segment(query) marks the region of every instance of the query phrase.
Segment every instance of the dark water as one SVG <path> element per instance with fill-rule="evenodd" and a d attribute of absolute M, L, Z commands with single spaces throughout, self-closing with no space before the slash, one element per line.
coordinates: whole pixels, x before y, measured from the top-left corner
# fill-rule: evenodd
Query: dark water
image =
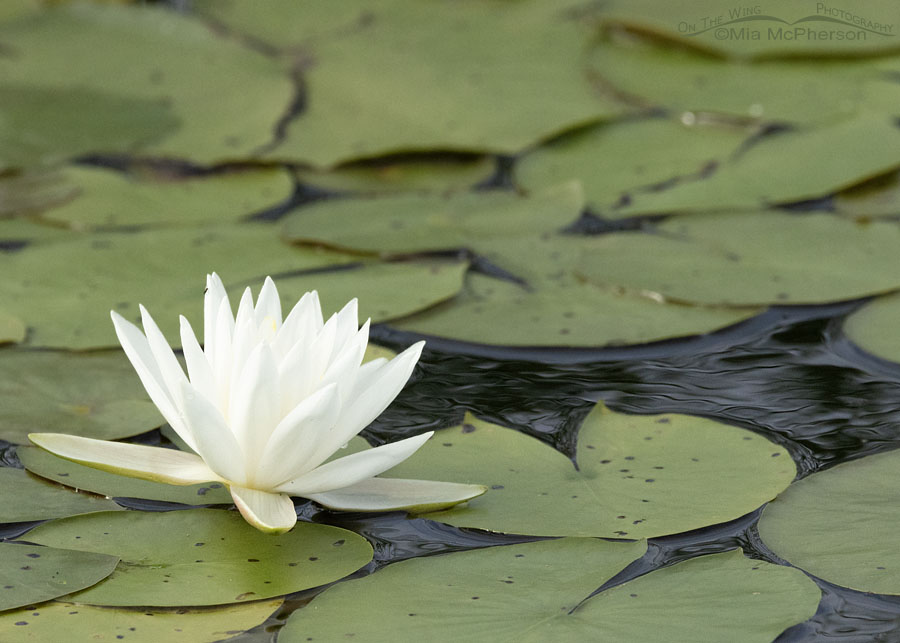
<path fill-rule="evenodd" d="M 486 420 L 523 430 L 573 457 L 578 425 L 598 399 L 616 411 L 637 414 L 672 412 L 704 416 L 749 429 L 785 446 L 796 460 L 801 477 L 841 462 L 900 446 L 900 367 L 863 354 L 841 334 L 840 321 L 863 302 L 852 302 L 827 306 L 774 308 L 754 319 L 712 335 L 644 346 L 591 350 L 486 348 L 438 339 L 429 341 L 415 377 L 388 411 L 367 432 L 373 444 L 459 423 L 467 410 Z M 307 502 L 297 506 L 302 519 L 337 525 L 365 535 L 375 547 L 375 560 L 356 575 L 365 575 L 384 565 L 409 558 L 532 540 L 524 536 L 500 535 L 452 527 L 395 513 L 378 515 L 328 513 Z M 818 581 L 824 595 L 817 614 L 809 621 L 789 629 L 777 639 L 778 643 L 900 641 L 900 597 L 865 594 Z M 647 572 L 694 557 L 741 547 L 749 556 L 784 565 L 757 537 L 759 510 L 731 522 L 686 533 L 651 540 L 648 552 L 603 587 L 625 582 Z M 290 612 L 305 605 L 320 589 L 291 594 L 283 608 L 263 625 L 233 640 L 242 643 L 270 643 Z M 379 326 L 372 331 L 373 340 L 390 347 L 401 347 L 420 337 Z M 124 506 L 148 510 L 176 508 L 163 503 L 121 498 Z M 0 538 L 15 537 L 29 525 L 10 525 Z M 145 442 L 159 441 L 158 432 L 142 436 Z M 10 465 L 9 454 L 0 453 Z"/>

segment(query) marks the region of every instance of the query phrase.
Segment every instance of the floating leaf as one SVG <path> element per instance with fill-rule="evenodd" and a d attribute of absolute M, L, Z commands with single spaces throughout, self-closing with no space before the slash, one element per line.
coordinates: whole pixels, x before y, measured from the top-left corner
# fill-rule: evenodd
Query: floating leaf
<path fill-rule="evenodd" d="M 897 546 L 896 535 L 900 527 L 900 515 L 897 511 L 900 493 L 893 483 L 900 460 L 900 452 L 891 451 L 840 464 L 819 473 L 815 473 L 792 485 L 765 509 L 759 523 L 759 532 L 762 539 L 774 552 L 794 565 L 829 582 L 861 591 L 883 594 L 900 594 L 900 551 Z"/>
<path fill-rule="evenodd" d="M 813 61 L 799 60 L 750 63 L 723 59 L 678 46 L 661 46 L 634 39 L 606 39 L 597 41 L 588 58 L 588 66 L 595 81 L 644 108 L 662 108 L 694 114 L 701 113 L 721 114 L 727 119 L 825 123 L 839 118 L 852 116 L 865 101 L 869 84 L 876 76 L 872 66 L 853 61 Z M 808 162 L 814 157 L 803 157 Z"/>
<path fill-rule="evenodd" d="M 78 196 L 63 205 L 46 210 L 41 218 L 65 224 L 77 229 L 101 227 L 157 225 L 170 223 L 189 224 L 227 220 L 249 215 L 277 204 L 287 199 L 293 191 L 293 182 L 286 171 L 279 169 L 255 169 L 174 179 L 157 179 L 135 176 L 99 168 L 72 167 L 66 170 L 64 176 L 70 185 L 77 190 Z"/>
<path fill-rule="evenodd" d="M 665 3 L 654 0 L 619 0 L 602 5 L 598 13 L 604 24 L 622 26 L 632 30 L 674 40 L 680 45 L 717 51 L 734 56 L 761 58 L 783 56 L 792 59 L 803 57 L 871 54 L 896 51 L 896 4 L 891 0 L 867 1 L 863 16 L 829 5 L 791 4 L 771 0 L 751 5 L 736 6 Z"/>
<path fill-rule="evenodd" d="M 22 318 L 30 326 L 29 344 L 39 346 L 58 346 L 81 348 L 117 345 L 109 313 L 112 308 L 130 320 L 139 319 L 138 302 L 143 303 L 151 311 L 172 344 L 179 344 L 178 315 L 183 314 L 197 325 L 201 321 L 203 276 L 210 271 L 219 271 L 228 284 L 257 283 L 263 276 L 346 263 L 352 258 L 315 249 L 291 248 L 277 239 L 276 230 L 271 224 L 245 223 L 186 229 L 157 229 L 136 233 L 104 233 L 78 237 L 71 241 L 37 246 L 6 256 L 0 254 L 0 271 L 5 277 L 0 283 L 0 298 L 6 311 Z"/>
<path fill-rule="evenodd" d="M 0 610 L 7 610 L 45 601 L 89 587 L 111 574 L 119 561 L 117 557 L 104 554 L 0 542 Z"/>
<path fill-rule="evenodd" d="M 74 118 L 75 112 L 57 99 L 78 91 L 88 93 L 107 92 L 122 96 L 122 107 L 99 109 L 96 101 L 82 117 L 116 132 L 120 129 L 143 131 L 161 119 L 153 112 L 166 105 L 165 119 L 177 118 L 180 128 L 156 145 L 143 147 L 143 152 L 160 156 L 188 158 L 204 164 L 246 156 L 271 140 L 275 125 L 293 100 L 294 86 L 279 63 L 236 42 L 218 36 L 197 21 L 164 8 L 141 6 L 126 7 L 68 3 L 64 6 L 28 15 L 0 26 L 0 41 L 17 55 L 0 58 L 0 75 L 10 82 L 26 82 L 42 88 L 52 100 L 45 108 L 49 118 Z M 97 134 L 77 133 L 79 137 L 103 136 L 105 131 L 92 128 Z M 112 127 L 126 120 L 128 128 Z M 54 136 L 63 134 L 54 128 Z"/>
<path fill-rule="evenodd" d="M 280 599 L 213 608 L 183 608 L 164 610 L 143 608 L 138 610 L 114 609 L 56 602 L 0 615 L 0 637 L 6 643 L 23 643 L 37 641 L 68 641 L 76 643 L 99 640 L 111 641 L 124 640 L 130 643 L 215 643 L 228 639 L 261 623 L 282 604 Z"/>
<path fill-rule="evenodd" d="M 40 526 L 28 533 L 28 540 L 35 543 L 117 555 L 122 561 L 112 575 L 103 582 L 72 597 L 79 603 L 118 606 L 158 606 L 209 605 L 258 600 L 301 590 L 339 580 L 372 560 L 373 550 L 365 539 L 352 532 L 330 526 L 301 522 L 290 532 L 274 537 L 260 532 L 247 524 L 236 512 L 208 509 L 196 509 L 164 513 L 105 513 L 58 520 Z"/>
<path fill-rule="evenodd" d="M 68 433 L 101 439 L 121 438 L 146 432 L 162 424 L 163 420 L 157 409 L 149 400 L 124 353 L 118 350 L 93 353 L 78 353 L 7 349 L 0 352 L 0 438 L 17 443 L 27 443 L 27 433 L 49 431 Z"/>
<path fill-rule="evenodd" d="M 893 217 L 900 215 L 900 171 L 893 171 L 861 184 L 840 192 L 834 196 L 834 207 L 838 213 L 861 219 L 886 216 Z"/>
<path fill-rule="evenodd" d="M 900 227 L 893 223 L 879 222 L 864 224 L 829 214 L 807 214 L 797 215 L 775 212 L 748 212 L 695 215 L 670 218 L 658 226 L 657 234 L 631 233 L 606 235 L 584 244 L 579 272 L 591 282 L 608 287 L 618 287 L 637 292 L 647 292 L 678 301 L 722 305 L 808 304 L 850 299 L 888 291 L 900 287 L 896 250 L 900 241 Z M 823 259 L 822 248 L 828 248 L 827 261 Z"/>
<path fill-rule="evenodd" d="M 758 313 L 759 309 L 732 309 L 670 304 L 640 296 L 612 292 L 572 280 L 530 291 L 516 284 L 469 273 L 462 293 L 446 304 L 391 322 L 390 327 L 482 344 L 538 346 L 594 346 L 636 344 L 712 331 L 746 319 Z"/>
<path fill-rule="evenodd" d="M 788 486 L 796 474 L 795 466 L 786 450 L 753 433 L 706 419 L 682 415 L 633 416 L 613 413 L 599 404 L 586 419 L 578 434 L 577 471 L 570 459 L 538 440 L 518 432 L 468 417 L 462 426 L 441 431 L 418 451 L 415 457 L 395 467 L 382 477 L 428 478 L 488 485 L 488 492 L 458 508 L 427 514 L 428 518 L 454 525 L 512 533 L 551 536 L 597 536 L 615 538 L 646 538 L 685 531 L 732 520 L 758 508 Z"/>
<path fill-rule="evenodd" d="M 185 486 L 178 486 L 152 482 L 118 475 L 92 468 L 59 458 L 41 449 L 34 447 L 19 447 L 16 452 L 20 460 L 27 470 L 37 475 L 67 486 L 111 497 L 130 497 L 196 505 L 219 504 L 232 504 L 232 499 L 227 489 L 220 483 L 214 482 Z"/>
<path fill-rule="evenodd" d="M 444 192 L 469 188 L 489 179 L 495 173 L 495 161 L 489 157 L 480 156 L 471 158 L 431 157 L 404 159 L 383 159 L 373 162 L 344 166 L 328 172 L 305 169 L 297 169 L 297 176 L 302 183 L 337 192 L 390 193 L 403 191 Z M 291 6 L 301 6 L 292 2 Z"/>
<path fill-rule="evenodd" d="M 769 643 L 786 628 L 814 615 L 821 594 L 817 586 L 797 570 L 745 558 L 740 551 L 704 556 L 658 570 L 591 597 L 591 593 L 645 549 L 644 543 L 611 543 L 595 539 L 569 539 L 488 548 L 399 562 L 366 577 L 336 585 L 314 599 L 310 605 L 294 612 L 279 635 L 280 643 L 347 639 L 399 643 L 425 639 L 517 641 L 586 640 L 604 642 L 658 643 L 662 631 L 667 642 L 702 643 L 706 642 Z"/>
<path fill-rule="evenodd" d="M 76 87 L 45 87 L 4 82 L 0 87 L 3 98 L 0 114 L 0 168 L 50 165 L 91 153 L 128 153 L 159 138 L 176 128 L 177 120 L 162 101 L 112 94 L 100 88 Z M 8 68 L 1 62 L 5 59 L 0 55 L 0 70 L 8 78 Z M 42 45 L 49 48 L 55 45 L 48 42 Z M 1 40 L 5 31 L 0 26 Z"/>
<path fill-rule="evenodd" d="M 844 332 L 857 346 L 878 357 L 895 362 L 900 362 L 900 295 L 895 294 L 874 300 L 846 318 L 843 328 Z"/>
<path fill-rule="evenodd" d="M 2 467 L 0 471 L 0 522 L 25 522 L 51 519 L 92 512 L 116 511 L 121 509 L 115 502 L 91 495 L 70 490 L 29 475 L 21 469 Z"/>
<path fill-rule="evenodd" d="M 670 189 L 633 195 L 633 200 L 621 209 L 622 214 L 655 214 L 735 208 L 751 209 L 824 197 L 900 167 L 900 128 L 891 117 L 881 113 L 863 112 L 858 115 L 826 126 L 773 133 L 764 137 L 741 153 L 723 163 L 706 178 L 682 182 Z"/>
<path fill-rule="evenodd" d="M 360 319 L 370 317 L 374 323 L 410 314 L 429 307 L 452 297 L 461 289 L 468 264 L 464 262 L 436 261 L 419 261 L 396 263 L 369 263 L 345 270 L 278 279 L 278 287 L 284 307 L 293 306 L 306 291 L 318 290 L 324 311 L 337 311 L 352 298 L 357 297 L 359 302 Z"/>
<path fill-rule="evenodd" d="M 531 151 L 515 164 L 516 182 L 529 190 L 546 188 L 567 180 L 577 179 L 583 185 L 588 202 L 596 209 L 612 205 L 632 192 L 653 191 L 676 184 L 682 180 L 695 180 L 736 150 L 749 133 L 746 129 L 716 125 L 687 125 L 672 120 L 656 118 L 603 123 L 582 132 L 565 136 L 561 139 Z M 616 210 L 603 208 L 603 215 L 613 217 L 620 213 Z"/>
<path fill-rule="evenodd" d="M 272 32 L 274 42 L 290 39 L 292 50 L 302 48 L 316 62 L 304 71 L 307 101 L 303 112 L 288 123 L 285 137 L 272 147 L 267 156 L 278 159 L 299 159 L 323 168 L 351 160 L 409 151 L 454 151 L 514 153 L 541 139 L 578 125 L 622 112 L 622 106 L 593 91 L 581 72 L 580 63 L 585 36 L 572 16 L 560 11 L 556 5 L 533 1 L 495 4 L 479 2 L 386 2 L 375 5 L 360 1 L 343 3 L 328 11 L 307 3 L 284 14 L 276 8 L 250 20 L 249 28 L 260 39 Z M 241 12 L 232 5 L 221 12 L 222 19 L 242 29 Z M 293 38 L 284 31 L 288 21 L 299 26 Z M 218 17 L 218 4 L 206 3 L 206 12 Z M 323 37 L 303 39 L 315 30 Z"/>
<path fill-rule="evenodd" d="M 77 195 L 77 187 L 67 183 L 64 174 L 58 171 L 32 171 L 0 177 L 0 217 L 32 214 L 53 206 L 64 203 Z"/>

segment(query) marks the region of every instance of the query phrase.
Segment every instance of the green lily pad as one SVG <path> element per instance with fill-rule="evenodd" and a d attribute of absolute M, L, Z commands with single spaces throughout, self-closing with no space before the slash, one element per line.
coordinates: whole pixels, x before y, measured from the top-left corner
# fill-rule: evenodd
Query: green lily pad
<path fill-rule="evenodd" d="M 798 481 L 765 508 L 759 523 L 759 532 L 762 539 L 774 552 L 794 565 L 829 582 L 861 591 L 883 594 L 900 594 L 900 553 L 896 546 L 896 535 L 900 526 L 900 518 L 896 510 L 900 495 L 893 482 L 900 459 L 900 451 L 890 451 L 838 465 Z"/>
<path fill-rule="evenodd" d="M 615 538 L 648 538 L 690 530 L 734 519 L 758 508 L 788 486 L 797 473 L 788 451 L 753 433 L 701 418 L 674 414 L 643 416 L 616 414 L 599 404 L 585 420 L 577 438 L 577 471 L 570 459 L 533 437 L 467 416 L 463 426 L 442 430 L 410 459 L 391 469 L 383 477 L 425 478 L 488 485 L 488 492 L 458 508 L 423 515 L 428 518 L 458 526 L 513 533 L 549 536 L 595 536 Z"/>
<path fill-rule="evenodd" d="M 711 113 L 744 120 L 773 122 L 822 123 L 852 115 L 866 100 L 869 89 L 868 82 L 876 78 L 873 66 L 850 60 L 798 60 L 749 63 L 708 55 L 680 46 L 663 46 L 633 39 L 598 39 L 586 61 L 592 77 L 610 90 L 624 96 L 630 103 L 645 108 L 663 108 L 696 114 Z"/>
<path fill-rule="evenodd" d="M 121 350 L 92 353 L 78 353 L 7 349 L 0 352 L 0 438 L 16 443 L 27 443 L 27 433 L 49 431 L 68 433 L 101 439 L 121 438 L 146 432 L 162 424 L 163 420 L 158 410 L 148 399 L 129 361 Z"/>
<path fill-rule="evenodd" d="M 878 0 L 867 2 L 856 12 L 830 5 L 784 3 L 772 0 L 741 6 L 728 6 L 711 3 L 687 5 L 675 3 L 663 3 L 653 0 L 619 0 L 603 4 L 598 14 L 606 26 L 621 26 L 635 31 L 674 40 L 680 44 L 714 51 L 733 56 L 758 58 L 814 56 L 874 54 L 896 50 L 897 6 L 892 0 Z"/>
<path fill-rule="evenodd" d="M 20 249 L 24 246 L 40 243 L 74 239 L 79 237 L 80 233 L 60 228 L 41 221 L 39 218 L 30 216 L 17 216 L 10 218 L 0 218 L 0 248 Z"/>
<path fill-rule="evenodd" d="M 162 7 L 68 4 L 32 14 L 0 25 L 0 41 L 17 55 L 0 57 L 0 75 L 10 82 L 31 83 L 55 98 L 47 108 L 48 119 L 64 118 L 74 111 L 58 105 L 56 97 L 82 91 L 94 96 L 97 92 L 110 92 L 133 104 L 133 108 L 97 110 L 95 104 L 85 116 L 99 136 L 112 122 L 128 121 L 128 132 L 160 120 L 160 108 L 167 123 L 174 118 L 180 127 L 159 143 L 141 148 L 144 153 L 160 156 L 188 158 L 204 164 L 244 157 L 271 140 L 275 126 L 292 102 L 295 89 L 282 64 L 232 40 L 218 36 L 198 21 Z M 144 105 L 143 114 L 136 108 Z"/>
<path fill-rule="evenodd" d="M 395 318 L 416 312 L 453 297 L 461 289 L 468 262 L 417 261 L 413 262 L 385 263 L 373 262 L 346 270 L 284 278 L 280 278 L 277 283 L 284 309 L 294 305 L 306 291 L 318 290 L 323 309 L 327 312 L 340 310 L 353 297 L 359 298 L 359 313 L 361 320 L 370 317 L 374 323 Z"/>
<path fill-rule="evenodd" d="M 25 522 L 51 519 L 92 512 L 117 511 L 121 509 L 115 502 L 91 495 L 70 490 L 29 475 L 24 470 L 4 467 L 0 471 L 0 522 Z"/>
<path fill-rule="evenodd" d="M 372 559 L 373 549 L 364 538 L 352 532 L 331 526 L 301 522 L 290 532 L 274 537 L 260 532 L 245 522 L 237 512 L 208 509 L 198 509 L 163 513 L 105 513 L 58 520 L 40 526 L 28 533 L 28 540 L 35 543 L 117 555 L 122 561 L 114 572 L 103 582 L 72 597 L 79 603 L 116 606 L 167 606 L 224 604 L 262 599 L 302 590 L 335 581 L 355 571 Z"/>
<path fill-rule="evenodd" d="M 168 224 L 191 224 L 227 220 L 249 215 L 286 200 L 293 192 L 293 183 L 287 171 L 280 169 L 254 169 L 176 179 L 129 175 L 100 168 L 85 168 L 73 167 L 64 172 L 65 179 L 78 193 L 77 197 L 60 206 L 43 211 L 42 218 L 80 229 L 109 226 L 138 226 Z"/>
<path fill-rule="evenodd" d="M 636 344 L 713 331 L 751 317 L 761 311 L 755 308 L 720 308 L 675 304 L 627 293 L 618 293 L 571 280 L 529 291 L 516 284 L 469 273 L 463 291 L 451 301 L 420 313 L 391 321 L 390 327 L 481 344 L 516 346 L 599 346 Z"/>
<path fill-rule="evenodd" d="M 0 542 L 0 610 L 7 610 L 45 601 L 89 587 L 111 574 L 119 561 L 117 557 L 104 554 Z"/>
<path fill-rule="evenodd" d="M 537 278 L 544 272 L 558 272 L 562 258 L 554 253 L 573 246 L 578 237 L 564 237 L 556 232 L 577 220 L 584 204 L 583 191 L 575 181 L 536 193 L 528 199 L 505 192 L 460 193 L 453 195 L 425 195 L 407 194 L 370 199 L 353 199 L 325 201 L 296 212 L 285 219 L 282 235 L 289 241 L 388 257 L 427 252 L 469 249 L 487 258 L 509 272 L 526 279 Z M 550 248 L 525 248 L 526 245 L 547 244 Z"/>
<path fill-rule="evenodd" d="M 0 344 L 7 343 L 15 343 L 23 341 L 26 336 L 26 329 L 23 321 L 17 317 L 4 312 L 0 310 Z"/>
<path fill-rule="evenodd" d="M 243 223 L 200 228 L 147 230 L 139 233 L 106 233 L 80 237 L 70 241 L 37 246 L 6 256 L 0 254 L 0 272 L 5 276 L 0 285 L 0 298 L 7 312 L 22 318 L 31 330 L 28 340 L 29 345 L 80 348 L 111 346 L 118 344 L 108 314 L 112 308 L 130 320 L 139 319 L 138 303 L 144 303 L 174 346 L 179 344 L 178 315 L 183 314 L 195 324 L 201 324 L 204 279 L 207 272 L 218 271 L 227 284 L 261 284 L 265 275 L 325 267 L 351 261 L 350 257 L 320 250 L 291 248 L 277 239 L 276 228 L 270 224 Z"/>
<path fill-rule="evenodd" d="M 847 317 L 843 326 L 843 330 L 853 343 L 869 353 L 881 358 L 895 362 L 900 362 L 900 326 L 898 322 L 900 318 L 900 295 L 894 294 L 874 300 Z"/>
<path fill-rule="evenodd" d="M 879 113 L 863 112 L 858 115 L 826 126 L 800 129 L 768 135 L 742 153 L 724 162 L 705 178 L 682 182 L 669 189 L 632 195 L 632 201 L 620 210 L 622 214 L 655 214 L 738 208 L 751 209 L 823 197 L 866 181 L 900 167 L 900 129 L 890 117 Z"/>
<path fill-rule="evenodd" d="M 279 635 L 279 642 L 351 640 L 398 643 L 425 639 L 515 641 L 578 641 L 657 643 L 663 631 L 667 642 L 702 643 L 768 643 L 787 628 L 813 616 L 821 596 L 819 588 L 800 571 L 746 558 L 738 551 L 699 557 L 651 573 L 590 597 L 591 593 L 646 547 L 642 542 L 626 544 L 589 539 L 564 539 L 490 548 L 399 562 L 366 577 L 336 585 L 315 598 L 311 604 L 294 612 Z"/>
<path fill-rule="evenodd" d="M 0 636 L 6 643 L 24 643 L 36 641 L 67 641 L 76 642 L 102 640 L 113 641 L 121 639 L 131 643 L 215 643 L 229 639 L 265 621 L 283 602 L 278 599 L 214 608 L 182 608 L 167 610 L 152 609 L 126 610 L 58 602 L 50 603 L 27 609 L 17 610 L 0 615 Z"/>
<path fill-rule="evenodd" d="M 794 215 L 776 212 L 749 212 L 695 215 L 670 218 L 658 227 L 657 234 L 631 233 L 600 236 L 584 246 L 579 271 L 585 278 L 599 285 L 649 293 L 671 300 L 722 305 L 808 304 L 850 299 L 890 291 L 900 287 L 896 250 L 900 241 L 900 227 L 887 221 L 861 224 L 843 217 L 826 214 Z M 827 261 L 823 261 L 822 248 L 828 248 Z"/>
<path fill-rule="evenodd" d="M 519 160 L 515 167 L 515 180 L 528 190 L 545 188 L 567 180 L 578 179 L 583 186 L 588 201 L 595 209 L 610 205 L 634 191 L 653 191 L 664 185 L 684 180 L 694 180 L 713 164 L 732 153 L 750 133 L 747 129 L 717 125 L 687 125 L 671 120 L 657 118 L 604 123 L 535 149 Z M 615 217 L 618 211 L 604 209 L 603 214 Z"/>
<path fill-rule="evenodd" d="M 404 160 L 380 159 L 376 162 L 354 164 L 340 167 L 328 172 L 309 169 L 298 169 L 296 173 L 301 183 L 336 192 L 358 192 L 374 194 L 408 191 L 443 192 L 470 188 L 490 178 L 495 171 L 495 162 L 491 157 L 481 156 L 472 158 L 427 157 Z M 302 6 L 292 2 L 291 6 Z"/>
<path fill-rule="evenodd" d="M 3 97 L 0 112 L 0 168 L 46 166 L 91 153 L 125 153 L 133 151 L 164 136 L 177 127 L 178 121 L 162 101 L 138 97 L 117 95 L 100 88 L 78 87 L 51 87 L 3 82 L 0 87 Z M 6 66 L 1 63 L 9 58 L 0 57 L 0 70 L 8 78 Z M 5 42 L 4 29 L 0 25 L 0 39 Z"/>
<path fill-rule="evenodd" d="M 305 38 L 313 28 L 299 27 L 291 47 L 316 62 L 303 71 L 307 98 L 304 112 L 288 123 L 285 137 L 270 148 L 268 158 L 299 159 L 320 167 L 330 167 L 342 162 L 402 152 L 453 151 L 515 153 L 539 140 L 570 128 L 623 112 L 621 105 L 594 91 L 581 72 L 580 60 L 587 35 L 574 18 L 552 4 L 532 1 L 494 4 L 479 2 L 384 2 L 377 5 L 358 0 L 325 10 L 305 3 L 285 16 L 276 7 L 251 23 L 250 29 L 265 40 L 263 20 L 280 23 L 272 28 L 275 41 L 283 35 L 288 18 L 295 24 L 324 24 L 320 38 Z M 216 16 L 216 5 L 209 3 L 205 11 Z M 243 24 L 236 17 L 233 28 L 240 30 Z M 326 26 L 338 24 L 338 28 L 328 31 Z"/>
<path fill-rule="evenodd" d="M 17 456 L 27 470 L 36 475 L 73 488 L 88 491 L 109 497 L 131 497 L 195 505 L 218 504 L 232 504 L 232 498 L 225 486 L 220 483 L 214 482 L 185 486 L 178 486 L 152 482 L 113 474 L 59 458 L 39 448 L 21 446 L 17 448 Z"/>

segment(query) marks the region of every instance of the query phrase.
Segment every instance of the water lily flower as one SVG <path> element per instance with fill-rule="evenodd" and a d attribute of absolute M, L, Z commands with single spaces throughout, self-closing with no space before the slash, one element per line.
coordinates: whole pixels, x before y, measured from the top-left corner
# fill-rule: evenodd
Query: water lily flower
<path fill-rule="evenodd" d="M 204 306 L 204 347 L 200 345 L 188 321 L 181 316 L 181 340 L 187 371 L 186 375 L 156 323 L 144 307 L 140 307 L 144 333 L 113 311 L 112 318 L 118 338 L 147 392 L 168 423 L 195 453 L 53 433 L 30 434 L 31 442 L 58 456 L 92 467 L 132 477 L 180 485 L 216 481 L 226 484 L 243 518 L 260 530 L 277 533 L 292 529 L 297 519 L 291 496 L 300 496 L 337 510 L 434 510 L 452 506 L 484 493 L 485 486 L 376 477 L 412 455 L 434 432 L 430 432 L 330 460 L 391 403 L 406 383 L 420 355 L 424 342 L 416 343 L 391 360 L 381 358 L 362 363 L 368 339 L 369 320 L 359 329 L 355 298 L 325 323 L 316 291 L 306 293 L 283 321 L 276 285 L 267 277 L 255 305 L 248 287 L 243 294 L 235 317 L 221 279 L 215 273 L 208 275 Z"/>

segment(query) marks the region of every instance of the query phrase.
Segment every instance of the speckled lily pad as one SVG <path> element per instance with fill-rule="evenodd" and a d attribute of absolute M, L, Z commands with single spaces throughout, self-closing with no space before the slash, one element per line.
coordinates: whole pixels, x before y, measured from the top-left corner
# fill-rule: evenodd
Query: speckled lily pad
<path fill-rule="evenodd" d="M 261 533 L 245 522 L 237 512 L 207 509 L 198 509 L 163 513 L 104 513 L 59 520 L 40 526 L 28 533 L 28 541 L 41 544 L 118 555 L 122 561 L 112 575 L 103 582 L 72 597 L 75 601 L 94 605 L 139 606 L 211 605 L 249 601 L 277 596 L 335 581 L 353 572 L 371 560 L 372 548 L 365 539 L 352 532 L 330 526 L 300 522 L 291 532 L 275 537 Z"/>
<path fill-rule="evenodd" d="M 121 509 L 115 502 L 86 493 L 77 492 L 33 476 L 20 469 L 4 467 L 0 469 L 0 522 L 26 522 L 51 519 L 92 512 L 102 512 L 117 511 Z"/>
<path fill-rule="evenodd" d="M 449 524 L 513 533 L 553 536 L 597 536 L 615 538 L 645 538 L 691 530 L 740 517 L 775 497 L 791 483 L 797 470 L 786 450 L 755 434 L 706 419 L 682 415 L 633 416 L 614 413 L 599 405 L 586 419 L 578 434 L 577 471 L 570 459 L 535 438 L 470 417 L 459 427 L 442 430 L 412 457 L 381 477 L 429 478 L 488 485 L 488 492 L 460 507 L 424 516 Z"/>
<path fill-rule="evenodd" d="M 100 581 L 111 573 L 119 561 L 117 557 L 104 554 L 9 543 L 0 543 L 0 610 L 7 610 L 45 601 L 86 588 Z"/>
<path fill-rule="evenodd" d="M 111 641 L 123 640 L 129 643 L 215 643 L 229 639 L 261 623 L 282 604 L 280 599 L 213 608 L 181 608 L 166 610 L 144 608 L 137 610 L 114 609 L 61 602 L 48 603 L 32 608 L 13 611 L 0 615 L 0 636 L 7 643 L 31 643 L 35 641 L 69 641 L 73 643 L 86 643 L 98 640 Z"/>
<path fill-rule="evenodd" d="M 146 432 L 162 424 L 163 420 L 157 409 L 149 400 L 124 353 L 120 351 L 85 353 L 7 349 L 0 352 L 0 438 L 16 443 L 28 443 L 27 434 L 32 432 L 53 431 L 104 439 L 122 438 Z"/>
<path fill-rule="evenodd" d="M 591 597 L 591 593 L 645 549 L 644 543 L 613 543 L 590 539 L 565 539 L 491 548 L 400 562 L 367 577 L 334 586 L 292 614 L 278 638 L 283 643 L 351 639 L 372 642 L 411 642 L 429 639 L 542 642 L 557 640 L 578 641 L 659 643 L 661 631 L 671 643 L 717 643 L 726 640 L 738 643 L 768 643 L 787 628 L 814 615 L 821 594 L 817 586 L 798 570 L 745 558 L 740 551 L 704 556 L 656 571 Z"/>

